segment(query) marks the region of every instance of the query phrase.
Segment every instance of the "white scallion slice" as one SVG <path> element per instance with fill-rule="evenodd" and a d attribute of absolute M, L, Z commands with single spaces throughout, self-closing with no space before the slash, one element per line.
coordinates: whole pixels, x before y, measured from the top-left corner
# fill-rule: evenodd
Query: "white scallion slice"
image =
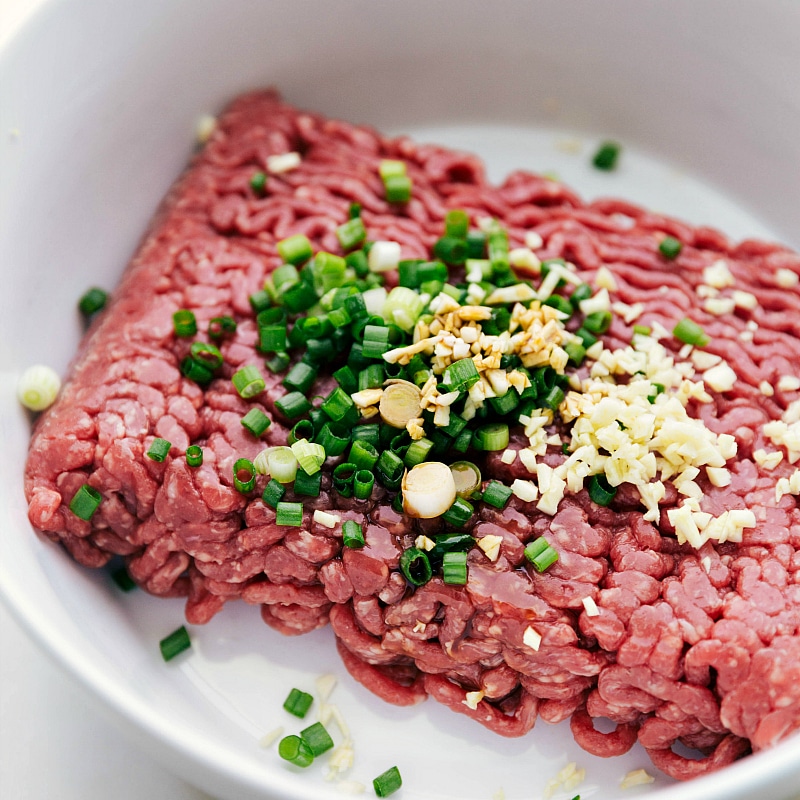
<path fill-rule="evenodd" d="M 297 458 L 290 447 L 275 447 L 268 454 L 266 458 L 268 468 L 268 472 L 274 479 L 280 483 L 289 483 L 295 480 L 298 466 Z"/>
<path fill-rule="evenodd" d="M 49 407 L 55 400 L 61 385 L 60 376 L 51 368 L 44 365 L 34 365 L 24 371 L 19 380 L 17 387 L 18 398 L 22 405 L 33 411 L 42 411 Z"/>
<path fill-rule="evenodd" d="M 449 466 L 441 462 L 422 462 L 405 473 L 402 480 L 403 509 L 407 515 L 417 518 L 428 519 L 440 516 L 447 511 L 456 499 L 456 485 Z"/>
<path fill-rule="evenodd" d="M 379 411 L 384 422 L 398 429 L 405 429 L 409 421 L 420 417 L 421 408 L 420 404 L 421 398 L 421 390 L 414 384 L 407 381 L 396 381 L 386 387 L 380 400 Z"/>

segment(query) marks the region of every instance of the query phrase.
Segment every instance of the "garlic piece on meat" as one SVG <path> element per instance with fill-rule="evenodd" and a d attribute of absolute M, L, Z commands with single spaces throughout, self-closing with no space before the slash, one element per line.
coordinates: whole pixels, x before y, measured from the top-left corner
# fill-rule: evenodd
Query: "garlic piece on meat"
<path fill-rule="evenodd" d="M 434 518 L 440 516 L 448 510 L 456 498 L 456 486 L 450 467 L 442 462 L 424 462 L 415 466 L 404 474 L 402 481 L 403 506 L 405 513 L 412 517 L 426 519 Z"/>

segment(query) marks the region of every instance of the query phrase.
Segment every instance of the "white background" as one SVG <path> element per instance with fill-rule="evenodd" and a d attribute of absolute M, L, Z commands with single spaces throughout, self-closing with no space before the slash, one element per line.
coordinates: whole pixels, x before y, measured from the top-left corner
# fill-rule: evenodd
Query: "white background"
<path fill-rule="evenodd" d="M 177 779 L 130 744 L 113 725 L 102 716 L 86 692 L 60 670 L 19 627 L 4 606 L 0 605 L 0 796 L 5 800 L 109 800 L 209 800 L 208 796 Z M 0 46 L 24 20 L 40 0 L 0 0 Z"/>

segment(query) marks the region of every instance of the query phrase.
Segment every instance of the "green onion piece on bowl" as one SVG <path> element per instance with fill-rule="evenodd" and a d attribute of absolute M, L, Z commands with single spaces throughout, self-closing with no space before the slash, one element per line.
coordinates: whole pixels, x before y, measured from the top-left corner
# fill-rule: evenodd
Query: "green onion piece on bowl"
<path fill-rule="evenodd" d="M 402 779 L 398 768 L 393 766 L 378 776 L 373 781 L 373 787 L 376 795 L 381 798 L 389 796 L 402 787 Z"/>
<path fill-rule="evenodd" d="M 92 287 L 84 293 L 80 299 L 78 305 L 80 311 L 83 315 L 88 317 L 96 313 L 104 308 L 107 302 L 108 296 L 105 291 L 97 287 Z"/>
<path fill-rule="evenodd" d="M 314 760 L 314 755 L 308 744 L 301 737 L 294 735 L 288 735 L 280 740 L 278 747 L 278 752 L 281 758 L 288 761 L 296 766 L 304 768 L 310 766 Z"/>
<path fill-rule="evenodd" d="M 304 718 L 313 702 L 313 695 L 296 688 L 292 688 L 283 704 L 283 708 L 289 713 L 299 718 Z"/>
<path fill-rule="evenodd" d="M 324 726 L 321 722 L 317 722 L 300 731 L 300 738 L 307 744 L 314 757 L 318 757 L 327 751 L 333 748 L 334 744 L 332 739 Z"/>
<path fill-rule="evenodd" d="M 186 650 L 191 646 L 191 641 L 185 626 L 182 626 L 160 641 L 160 648 L 163 659 L 167 662 Z"/>
<path fill-rule="evenodd" d="M 612 170 L 616 167 L 621 150 L 620 144 L 612 141 L 604 141 L 599 147 L 593 157 L 592 162 L 595 168 L 608 171 Z"/>

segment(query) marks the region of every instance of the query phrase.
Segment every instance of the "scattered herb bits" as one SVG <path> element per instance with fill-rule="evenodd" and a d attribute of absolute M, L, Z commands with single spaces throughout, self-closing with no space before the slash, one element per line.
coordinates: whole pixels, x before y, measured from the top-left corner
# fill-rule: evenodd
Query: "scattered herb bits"
<path fill-rule="evenodd" d="M 305 742 L 314 757 L 318 757 L 327 751 L 333 748 L 334 744 L 332 739 L 324 726 L 321 722 L 317 722 L 302 730 L 300 734 L 301 739 Z"/>
<path fill-rule="evenodd" d="M 108 295 L 103 289 L 96 287 L 92 287 L 83 294 L 79 301 L 78 306 L 79 310 L 84 316 L 89 317 L 105 308 L 108 299 Z"/>
<path fill-rule="evenodd" d="M 617 165 L 622 147 L 617 142 L 611 141 L 604 141 L 599 147 L 593 156 L 592 163 L 595 168 L 607 171 L 613 170 Z"/>
<path fill-rule="evenodd" d="M 191 647 L 191 641 L 186 626 L 182 626 L 160 641 L 160 651 L 165 662 L 172 660 L 178 655 Z"/>
<path fill-rule="evenodd" d="M 402 784 L 402 778 L 399 770 L 397 766 L 393 766 L 377 777 L 373 781 L 373 786 L 375 793 L 378 797 L 387 797 L 401 788 Z"/>
<path fill-rule="evenodd" d="M 313 696 L 297 688 L 293 688 L 290 692 L 283 704 L 283 708 L 289 713 L 301 719 L 304 718 L 313 702 Z"/>
<path fill-rule="evenodd" d="M 305 768 L 311 765 L 314 760 L 314 754 L 307 742 L 300 737 L 295 735 L 290 735 L 281 739 L 278 746 L 278 752 L 281 758 L 301 768 Z"/>

